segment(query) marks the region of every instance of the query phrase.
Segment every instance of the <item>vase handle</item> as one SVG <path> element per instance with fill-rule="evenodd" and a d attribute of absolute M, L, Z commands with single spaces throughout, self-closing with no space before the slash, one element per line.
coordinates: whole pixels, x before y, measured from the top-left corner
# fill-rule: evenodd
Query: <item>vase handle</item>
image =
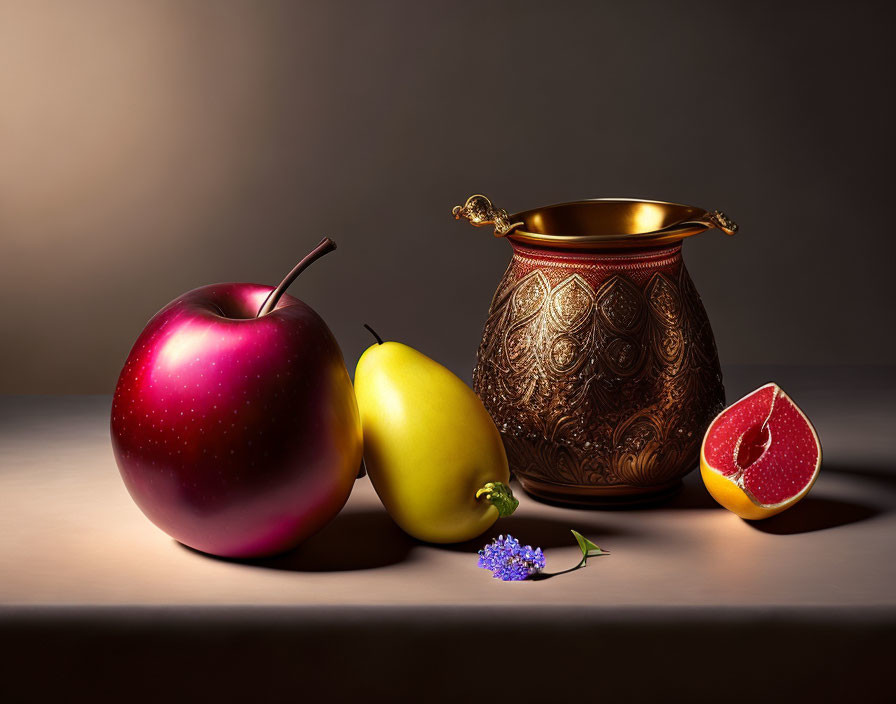
<path fill-rule="evenodd" d="M 523 225 L 522 221 L 514 223 L 510 223 L 510 216 L 506 210 L 494 207 L 490 200 L 484 195 L 478 194 L 469 197 L 463 206 L 458 205 L 453 208 L 452 213 L 456 219 L 466 218 L 473 225 L 477 227 L 494 224 L 494 237 L 504 237 L 511 233 L 514 229 Z"/>
<path fill-rule="evenodd" d="M 718 210 L 713 211 L 706 211 L 698 218 L 691 220 L 676 223 L 651 233 L 653 236 L 675 233 L 698 226 L 707 229 L 718 229 L 730 236 L 735 234 L 739 229 L 738 225 L 723 212 Z"/>
<path fill-rule="evenodd" d="M 723 212 L 719 210 L 708 212 L 708 222 L 714 227 L 720 230 L 730 236 L 735 234 L 739 229 L 738 225 Z"/>

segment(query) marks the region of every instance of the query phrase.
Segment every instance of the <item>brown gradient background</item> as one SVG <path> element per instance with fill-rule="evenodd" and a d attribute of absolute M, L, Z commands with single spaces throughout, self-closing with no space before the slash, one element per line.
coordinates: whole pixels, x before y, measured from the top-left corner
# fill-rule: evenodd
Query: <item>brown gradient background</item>
<path fill-rule="evenodd" d="M 509 246 L 451 220 L 451 206 L 480 191 L 512 211 L 579 197 L 622 196 L 656 198 L 727 210 L 743 231 L 731 240 L 714 231 L 687 243 L 685 257 L 710 314 L 724 364 L 880 364 L 894 361 L 893 284 L 894 43 L 887 3 L 337 2 L 0 2 L 0 393 L 110 392 L 133 340 L 153 313 L 184 290 L 215 281 L 275 282 L 326 233 L 340 249 L 307 271 L 290 291 L 318 309 L 340 339 L 350 370 L 369 339 L 361 323 L 422 349 L 468 379 L 490 297 L 509 257 Z"/>

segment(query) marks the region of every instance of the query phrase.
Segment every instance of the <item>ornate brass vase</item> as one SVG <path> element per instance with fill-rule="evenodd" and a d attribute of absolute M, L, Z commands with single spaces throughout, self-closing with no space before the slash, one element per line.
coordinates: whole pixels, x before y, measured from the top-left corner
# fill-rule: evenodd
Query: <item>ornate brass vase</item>
<path fill-rule="evenodd" d="M 738 227 L 721 213 L 671 203 L 618 199 L 600 199 L 553 205 L 512 215 L 494 207 L 485 196 L 474 196 L 453 212 L 478 226 L 494 224 L 496 236 L 507 238 L 513 249 L 512 259 L 492 300 L 474 372 L 474 386 L 502 434 L 512 470 L 528 493 L 551 501 L 575 504 L 637 503 L 676 490 L 682 477 L 696 466 L 705 428 L 724 405 L 724 391 L 714 338 L 703 306 L 681 256 L 681 239 L 714 227 L 732 235 Z"/>

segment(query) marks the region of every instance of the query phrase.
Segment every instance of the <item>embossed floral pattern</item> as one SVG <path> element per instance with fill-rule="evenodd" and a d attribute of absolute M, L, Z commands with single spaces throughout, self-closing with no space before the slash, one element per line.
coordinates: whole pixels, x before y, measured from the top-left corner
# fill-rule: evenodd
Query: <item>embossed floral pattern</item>
<path fill-rule="evenodd" d="M 474 373 L 474 386 L 502 433 L 512 468 L 525 484 L 527 479 L 574 487 L 645 488 L 664 486 L 691 470 L 696 463 L 703 431 L 723 405 L 724 395 L 714 340 L 703 306 L 682 262 L 679 245 L 635 254 L 614 253 L 567 256 L 518 247 L 492 301 Z"/>

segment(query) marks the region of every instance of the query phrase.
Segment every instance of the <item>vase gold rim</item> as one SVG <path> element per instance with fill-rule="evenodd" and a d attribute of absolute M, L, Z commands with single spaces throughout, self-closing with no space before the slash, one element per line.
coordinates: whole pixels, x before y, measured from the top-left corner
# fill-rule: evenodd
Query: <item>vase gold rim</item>
<path fill-rule="evenodd" d="M 514 228 L 505 236 L 514 242 L 545 247 L 581 249 L 594 248 L 639 248 L 670 244 L 719 226 L 715 219 L 715 214 L 699 207 L 664 201 L 619 197 L 586 199 L 558 203 L 518 212 L 510 216 L 511 222 L 522 223 Z M 562 208 L 571 211 L 568 215 L 587 223 L 594 231 L 588 234 L 568 234 L 560 232 L 532 231 L 531 224 Z M 618 220 L 618 208 L 614 218 L 595 206 L 618 204 L 631 206 L 624 215 L 635 222 L 627 229 L 640 229 L 634 232 L 620 232 L 613 220 Z M 639 216 L 644 223 L 654 226 L 639 228 L 637 224 Z"/>

